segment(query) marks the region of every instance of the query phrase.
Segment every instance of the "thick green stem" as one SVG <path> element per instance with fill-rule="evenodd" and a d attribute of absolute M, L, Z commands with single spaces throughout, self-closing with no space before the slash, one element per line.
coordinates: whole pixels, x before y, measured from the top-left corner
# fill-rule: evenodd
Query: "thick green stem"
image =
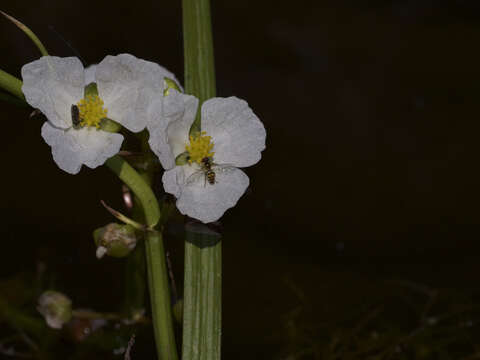
<path fill-rule="evenodd" d="M 139 241 L 136 248 L 128 258 L 126 266 L 125 306 L 126 311 L 131 315 L 135 315 L 140 310 L 145 308 L 145 304 L 146 274 L 146 254 L 144 241 Z M 140 141 L 143 154 L 142 165 L 141 169 L 136 169 L 139 174 L 151 188 L 154 175 L 154 165 L 152 162 L 152 157 L 148 142 L 148 132 L 144 131 L 135 135 Z M 144 212 L 139 200 L 135 195 L 133 202 L 132 215 L 134 220 L 142 224 L 146 223 Z M 162 218 L 158 226 L 160 226 L 166 221 L 166 215 L 161 207 Z M 144 238 L 145 234 L 144 232 L 137 231 L 137 236 Z"/>
<path fill-rule="evenodd" d="M 185 269 L 184 302 L 182 360 L 220 360 L 221 338 L 221 245 L 219 234 L 210 231 L 205 225 L 193 225 L 187 226 L 187 241 L 185 245 Z M 210 0 L 182 0 L 183 10 L 184 53 L 185 61 L 185 85 L 186 93 L 196 96 L 202 103 L 216 94 L 213 46 L 210 11 Z M 190 131 L 192 135 L 201 131 L 201 124 L 200 111 L 199 111 Z"/>
<path fill-rule="evenodd" d="M 200 105 L 206 100 L 215 96 L 216 92 L 214 62 L 213 44 L 212 35 L 210 9 L 210 0 L 182 0 L 183 12 L 184 53 L 185 77 L 185 93 L 195 95 L 199 100 Z M 200 132 L 200 111 L 198 111 L 195 121 L 191 129 L 191 133 Z"/>
<path fill-rule="evenodd" d="M 213 360 L 220 359 L 221 343 L 221 290 L 222 270 L 220 234 L 214 232 L 204 225 L 197 223 L 189 223 L 186 228 L 185 259 L 184 308 L 183 352 L 182 356 L 183 360 Z"/>
<path fill-rule="evenodd" d="M 25 101 L 25 98 L 21 89 L 22 87 L 22 81 L 15 77 L 0 69 L 0 88 L 1 88 L 14 95 L 18 98 Z"/>
<path fill-rule="evenodd" d="M 147 232 L 145 245 L 146 251 L 147 264 L 153 320 L 157 350 L 159 360 L 174 360 L 178 359 L 175 342 L 173 327 L 166 262 L 161 232 Z M 145 181 L 124 159 L 119 156 L 115 156 L 107 160 L 106 164 L 134 193 L 138 199 L 143 209 L 147 226 L 155 226 L 160 221 L 160 211 L 158 203 L 151 189 Z"/>

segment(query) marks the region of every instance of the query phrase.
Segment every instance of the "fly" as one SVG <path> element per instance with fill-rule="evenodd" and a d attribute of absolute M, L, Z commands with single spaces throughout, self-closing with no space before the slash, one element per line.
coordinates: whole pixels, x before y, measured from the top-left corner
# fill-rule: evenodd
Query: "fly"
<path fill-rule="evenodd" d="M 201 161 L 200 165 L 200 169 L 196 171 L 192 174 L 186 179 L 186 185 L 192 184 L 198 180 L 203 176 L 204 178 L 204 186 L 206 186 L 207 181 L 211 186 L 218 182 L 217 179 L 217 174 L 223 172 L 236 169 L 236 168 L 230 165 L 219 165 L 214 163 L 210 157 L 204 157 Z"/>
<path fill-rule="evenodd" d="M 77 105 L 72 105 L 71 107 L 71 111 L 72 123 L 74 128 L 77 129 L 80 127 L 80 115 L 79 110 Z"/>
<path fill-rule="evenodd" d="M 201 161 L 205 175 L 205 179 L 209 181 L 207 182 L 211 185 L 215 184 L 216 180 L 215 182 L 216 175 L 212 168 L 213 162 L 212 164 L 211 158 L 207 157 L 204 157 Z"/>

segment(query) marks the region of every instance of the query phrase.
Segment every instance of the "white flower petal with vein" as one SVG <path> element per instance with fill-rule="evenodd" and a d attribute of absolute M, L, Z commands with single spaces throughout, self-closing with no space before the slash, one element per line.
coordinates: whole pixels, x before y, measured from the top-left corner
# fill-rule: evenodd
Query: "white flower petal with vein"
<path fill-rule="evenodd" d="M 72 57 L 62 58 L 50 56 L 45 56 L 37 60 L 23 66 L 21 71 L 23 80 L 22 92 L 24 93 L 27 102 L 33 107 L 40 110 L 54 126 L 66 129 L 71 127 L 71 105 L 76 103 L 84 96 L 84 86 L 85 72 L 82 64 L 78 58 Z"/>
<path fill-rule="evenodd" d="M 246 167 L 251 166 L 259 161 L 261 157 L 261 153 L 265 148 L 266 131 L 262 123 L 249 107 L 246 101 L 233 97 L 227 98 L 213 98 L 205 101 L 202 107 L 202 130 L 212 137 L 215 145 L 215 162 L 223 164 L 230 164 L 240 167 Z"/>
<path fill-rule="evenodd" d="M 237 168 L 233 168 L 229 171 L 221 172 L 216 172 L 216 181 L 214 185 L 210 185 L 203 176 L 196 177 L 194 182 L 187 182 L 184 174 L 180 173 L 187 171 L 187 166 L 178 166 L 165 172 L 162 179 L 164 184 L 165 190 L 174 194 L 177 198 L 177 207 L 181 213 L 201 221 L 204 223 L 209 223 L 217 220 L 224 214 L 226 210 L 236 205 L 237 202 L 249 185 L 249 178 L 243 171 Z M 183 182 L 178 180 L 183 178 Z"/>
<path fill-rule="evenodd" d="M 165 97 L 162 105 L 159 104 L 156 109 L 157 116 L 147 125 L 150 134 L 149 141 L 150 148 L 158 157 L 162 165 L 166 169 L 172 169 L 175 165 L 175 157 L 179 154 L 185 151 L 185 139 L 188 139 L 189 130 L 195 118 L 198 105 L 198 99 L 193 96 L 182 94 L 175 90 L 171 89 L 169 95 Z"/>
<path fill-rule="evenodd" d="M 41 134 L 47 144 L 52 147 L 52 153 L 54 160 L 61 169 L 71 174 L 75 174 L 79 172 L 82 165 L 83 164 L 93 169 L 101 165 L 108 159 L 117 153 L 120 149 L 123 139 L 121 134 L 105 132 L 94 128 L 82 128 L 78 130 L 71 128 L 66 130 L 53 127 L 49 122 L 45 122 L 42 128 Z"/>
<path fill-rule="evenodd" d="M 135 56 L 128 54 L 121 54 L 117 56 L 108 56 L 97 65 L 95 75 L 99 93 L 104 101 L 110 117 L 132 132 L 138 132 L 143 130 L 149 121 L 149 117 L 152 111 L 151 107 L 154 103 L 154 100 L 163 96 L 164 82 L 165 76 L 175 81 L 175 76 L 169 71 L 155 63 L 136 58 Z"/>

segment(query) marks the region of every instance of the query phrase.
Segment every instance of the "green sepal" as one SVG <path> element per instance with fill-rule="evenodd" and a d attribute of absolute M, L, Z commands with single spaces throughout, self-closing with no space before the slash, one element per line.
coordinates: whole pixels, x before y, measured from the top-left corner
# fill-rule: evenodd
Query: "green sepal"
<path fill-rule="evenodd" d="M 94 82 L 92 82 L 85 86 L 84 91 L 84 97 L 91 96 L 98 96 L 98 91 L 97 84 Z"/>
<path fill-rule="evenodd" d="M 188 152 L 184 152 L 180 154 L 175 158 L 175 164 L 178 166 L 186 165 L 190 157 L 190 156 Z"/>
<path fill-rule="evenodd" d="M 163 94 L 164 96 L 168 96 L 170 91 L 168 90 L 173 89 L 179 91 L 177 92 L 182 92 L 181 89 L 175 81 L 169 78 L 165 77 L 164 80 L 164 84 L 165 88 Z"/>
<path fill-rule="evenodd" d="M 102 118 L 99 125 L 100 125 L 100 129 L 107 132 L 116 133 L 120 131 L 122 127 L 120 124 L 111 119 L 107 118 Z"/>
<path fill-rule="evenodd" d="M 189 132 L 189 136 L 195 138 L 201 135 L 201 125 L 200 121 L 195 120 L 191 127 Z M 197 118 L 200 119 L 200 115 L 197 114 Z"/>

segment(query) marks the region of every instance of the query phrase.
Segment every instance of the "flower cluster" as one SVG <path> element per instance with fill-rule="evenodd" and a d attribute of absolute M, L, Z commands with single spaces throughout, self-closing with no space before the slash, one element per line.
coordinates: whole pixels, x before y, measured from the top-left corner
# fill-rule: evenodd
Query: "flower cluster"
<path fill-rule="evenodd" d="M 108 56 L 98 64 L 85 69 L 77 58 L 64 58 L 45 56 L 22 67 L 23 86 L 22 90 L 28 103 L 42 112 L 47 119 L 40 133 L 52 150 L 53 159 L 61 169 L 72 174 L 78 173 L 83 165 L 93 168 L 101 165 L 108 159 L 119 152 L 124 138 L 118 131 L 122 126 L 133 133 L 147 129 L 149 133 L 149 144 L 165 170 L 162 178 L 165 191 L 177 197 L 177 208 L 182 213 L 206 223 L 218 220 L 226 210 L 234 206 L 249 185 L 249 178 L 240 168 L 251 166 L 259 161 L 265 146 L 266 133 L 262 123 L 244 101 L 235 97 L 209 99 L 201 105 L 201 131 L 191 131 L 198 109 L 198 98 L 183 93 L 174 75 L 158 64 L 139 59 L 126 53 L 116 56 Z"/>

